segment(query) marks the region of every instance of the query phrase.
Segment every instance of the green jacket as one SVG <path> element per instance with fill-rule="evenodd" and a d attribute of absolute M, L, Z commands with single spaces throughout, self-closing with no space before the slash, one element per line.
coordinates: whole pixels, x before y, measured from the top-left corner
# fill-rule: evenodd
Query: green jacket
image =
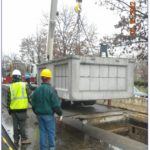
<path fill-rule="evenodd" d="M 55 89 L 49 84 L 45 83 L 42 83 L 33 93 L 31 97 L 31 102 L 33 111 L 37 114 L 40 115 L 52 115 L 56 112 L 60 117 L 62 115 L 61 106 L 60 100 Z"/>

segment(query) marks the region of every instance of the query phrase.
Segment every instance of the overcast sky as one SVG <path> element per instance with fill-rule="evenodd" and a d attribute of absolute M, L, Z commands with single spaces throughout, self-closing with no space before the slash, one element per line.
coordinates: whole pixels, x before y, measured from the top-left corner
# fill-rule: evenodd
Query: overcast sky
<path fill-rule="evenodd" d="M 18 53 L 19 51 L 19 46 L 21 43 L 21 39 L 28 36 L 33 34 L 37 31 L 38 27 L 39 26 L 40 26 L 43 13 L 49 13 L 50 7 L 50 0 L 3 0 L 2 5 L 2 44 L 3 54 Z M 116 14 L 111 11 L 107 10 L 107 12 L 105 9 L 95 5 L 93 0 L 82 0 L 82 11 L 81 15 L 85 13 L 88 20 L 89 20 L 90 24 L 94 24 L 96 25 L 98 29 L 99 35 L 100 36 L 108 34 L 108 35 L 114 32 L 114 25 L 117 21 Z M 72 7 L 73 10 L 76 3 L 76 0 L 58 0 L 58 11 L 60 10 L 62 6 L 65 6 Z"/>

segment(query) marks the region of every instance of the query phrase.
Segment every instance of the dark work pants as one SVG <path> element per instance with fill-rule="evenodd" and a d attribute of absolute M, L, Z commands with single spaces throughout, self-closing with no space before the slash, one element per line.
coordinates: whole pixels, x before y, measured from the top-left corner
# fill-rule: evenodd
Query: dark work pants
<path fill-rule="evenodd" d="M 21 135 L 21 140 L 23 140 L 27 139 L 25 128 L 26 129 L 25 123 L 26 125 L 26 120 L 27 116 L 26 111 L 24 112 L 12 112 L 11 116 L 12 114 L 13 123 L 13 127 L 14 137 L 14 141 L 18 142 Z"/>

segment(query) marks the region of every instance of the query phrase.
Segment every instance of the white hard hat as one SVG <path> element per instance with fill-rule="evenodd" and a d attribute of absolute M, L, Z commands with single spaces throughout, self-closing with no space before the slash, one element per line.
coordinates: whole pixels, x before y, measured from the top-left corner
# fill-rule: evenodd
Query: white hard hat
<path fill-rule="evenodd" d="M 12 73 L 12 77 L 13 75 L 17 75 L 21 76 L 21 72 L 19 70 L 15 69 Z"/>

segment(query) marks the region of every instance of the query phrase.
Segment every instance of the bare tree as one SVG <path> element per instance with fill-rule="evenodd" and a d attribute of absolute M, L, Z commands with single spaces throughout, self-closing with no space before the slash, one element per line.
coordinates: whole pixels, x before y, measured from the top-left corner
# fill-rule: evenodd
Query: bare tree
<path fill-rule="evenodd" d="M 21 59 L 28 63 L 34 63 L 32 64 L 39 63 L 42 61 L 43 57 L 44 53 L 45 55 L 46 43 L 46 36 L 47 34 L 45 30 L 41 30 L 38 32 L 37 30 L 36 35 L 28 36 L 28 37 L 23 39 L 21 43 L 21 51 L 20 49 L 21 55 Z"/>
<path fill-rule="evenodd" d="M 85 17 L 78 16 L 72 9 L 64 8 L 59 14 L 56 19 L 55 35 L 54 40 L 54 57 L 59 57 L 67 55 L 76 55 L 74 54 L 81 55 L 92 55 L 96 53 L 95 49 L 98 39 L 97 41 L 97 36 L 96 29 L 94 25 L 90 25 L 90 27 L 86 22 Z M 46 21 L 43 21 L 43 25 L 45 28 L 48 24 L 47 23 L 48 18 L 47 20 L 48 15 L 45 15 L 43 16 Z"/>
<path fill-rule="evenodd" d="M 34 42 L 35 44 L 34 37 L 32 36 L 28 36 L 27 38 L 23 38 L 21 44 L 20 48 L 21 46 L 20 54 L 21 52 L 21 59 L 25 62 L 31 63 L 35 63 L 34 52 L 35 49 L 34 44 L 35 46 Z"/>
<path fill-rule="evenodd" d="M 40 29 L 42 30 L 38 33 L 37 31 L 35 38 L 35 55 L 37 59 L 36 58 L 37 62 L 37 63 L 41 63 L 45 57 L 46 47 L 47 33 L 44 29 Z"/>
<path fill-rule="evenodd" d="M 141 80 L 148 81 L 148 62 L 147 61 L 139 60 L 141 61 L 136 61 L 135 68 L 135 80 Z"/>
<path fill-rule="evenodd" d="M 67 8 L 68 9 L 63 9 L 61 13 L 56 18 L 55 36 L 54 39 L 54 52 L 53 54 L 54 58 L 59 57 L 61 57 L 67 55 L 72 55 L 76 54 L 81 55 L 92 55 L 98 53 L 95 49 L 98 40 L 97 39 L 96 29 L 94 25 L 88 25 L 85 20 L 85 17 L 79 18 L 76 13 L 72 10 Z M 46 43 L 48 32 L 47 34 L 48 28 L 48 16 L 47 14 L 43 14 L 43 19 L 41 20 L 42 24 L 42 28 L 36 34 L 23 39 L 21 45 L 21 51 L 20 49 L 22 61 L 23 60 L 29 63 L 38 63 L 42 62 L 45 57 L 46 51 Z"/>
<path fill-rule="evenodd" d="M 14 68 L 15 69 L 16 69 L 14 64 L 18 63 L 22 63 L 22 62 L 19 56 L 18 55 L 18 54 L 11 53 L 13 54 L 9 55 L 6 55 L 2 56 L 2 75 L 5 76 L 10 75 Z"/>
<path fill-rule="evenodd" d="M 134 53 L 138 59 L 147 59 L 148 55 L 148 1 L 146 0 L 136 0 L 136 10 L 135 8 L 136 14 L 136 33 L 135 38 L 133 38 L 129 35 L 130 29 L 130 2 L 125 0 L 96 0 L 98 5 L 107 7 L 109 9 L 113 11 L 117 11 L 120 17 L 120 20 L 116 26 L 115 24 L 115 28 L 120 29 L 120 33 L 118 34 L 116 34 L 111 37 L 104 37 L 104 39 L 101 39 L 101 42 L 104 41 L 108 43 L 110 43 L 110 54 L 115 55 L 113 54 L 117 52 L 116 47 L 119 47 L 123 49 L 120 54 L 121 55 Z"/>

